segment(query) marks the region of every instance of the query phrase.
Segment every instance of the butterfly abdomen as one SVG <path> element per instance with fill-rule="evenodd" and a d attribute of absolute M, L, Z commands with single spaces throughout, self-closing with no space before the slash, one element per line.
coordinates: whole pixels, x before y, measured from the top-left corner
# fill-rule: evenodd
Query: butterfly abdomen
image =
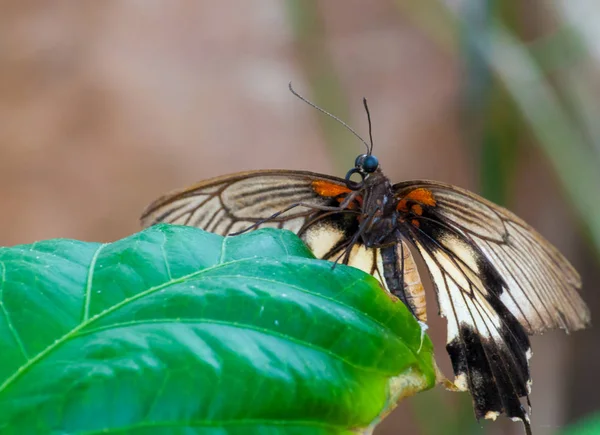
<path fill-rule="evenodd" d="M 423 322 L 427 322 L 426 303 L 425 293 L 417 267 L 411 252 L 405 242 L 401 241 L 394 245 L 381 248 L 381 259 L 384 276 L 384 285 L 388 291 L 398 297 L 411 311 L 416 318 Z"/>
<path fill-rule="evenodd" d="M 426 302 L 425 291 L 413 256 L 409 248 L 402 242 L 404 246 L 403 250 L 404 272 L 404 281 L 403 283 L 407 301 L 409 302 L 417 319 L 423 322 L 427 322 Z"/>

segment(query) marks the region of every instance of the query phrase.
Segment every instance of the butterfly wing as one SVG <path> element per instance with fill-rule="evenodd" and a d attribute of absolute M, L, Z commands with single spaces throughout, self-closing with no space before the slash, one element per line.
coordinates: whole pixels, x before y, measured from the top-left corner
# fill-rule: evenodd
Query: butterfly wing
<path fill-rule="evenodd" d="M 427 221 L 432 225 L 432 232 L 444 233 L 459 238 L 483 254 L 482 260 L 493 266 L 502 283 L 497 297 L 517 319 L 529 334 L 541 333 L 547 330 L 559 328 L 569 331 L 585 328 L 590 322 L 590 311 L 578 293 L 582 283 L 577 272 L 564 256 L 529 225 L 508 210 L 492 203 L 466 190 L 450 185 L 429 181 L 413 181 L 396 184 L 394 188 L 399 199 L 410 197 L 410 192 L 422 189 L 431 192 L 435 206 L 425 206 L 424 215 L 414 217 L 422 222 Z M 455 255 L 460 253 L 460 247 L 454 247 Z"/>
<path fill-rule="evenodd" d="M 575 330 L 588 326 L 590 319 L 589 310 L 577 292 L 581 285 L 577 272 L 559 252 L 527 224 L 510 212 L 468 191 L 445 184 L 428 181 L 413 181 L 396 184 L 394 189 L 405 232 L 424 259 L 436 289 L 440 312 L 448 321 L 447 349 L 451 358 L 458 388 L 471 391 L 477 417 L 495 418 L 500 412 L 521 420 L 528 426 L 528 415 L 518 399 L 528 395 L 531 383 L 528 362 L 531 352 L 527 334 L 539 333 L 552 328 Z"/>
<path fill-rule="evenodd" d="M 206 180 L 184 190 L 171 192 L 156 200 L 146 209 L 141 218 L 141 222 L 144 227 L 160 222 L 164 222 L 198 227 L 217 234 L 226 235 L 249 228 L 270 227 L 284 228 L 298 233 L 304 224 L 317 212 L 329 207 L 340 207 L 340 199 L 350 192 L 343 180 L 310 172 L 292 171 L 263 170 L 246 172 Z M 277 213 L 281 214 L 269 219 Z M 284 213 L 280 212 L 291 209 Z"/>

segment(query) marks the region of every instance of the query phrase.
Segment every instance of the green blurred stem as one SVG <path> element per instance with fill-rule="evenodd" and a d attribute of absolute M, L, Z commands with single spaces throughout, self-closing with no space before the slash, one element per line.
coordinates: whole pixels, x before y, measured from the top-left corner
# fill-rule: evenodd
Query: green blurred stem
<path fill-rule="evenodd" d="M 544 78 L 542 72 L 521 45 L 497 22 L 493 27 L 494 55 L 489 55 L 489 62 L 508 90 L 537 139 L 538 143 L 549 159 L 570 198 L 597 250 L 600 251 L 600 200 L 594 193 L 600 190 L 600 163 L 570 119 L 550 85 Z"/>
<path fill-rule="evenodd" d="M 506 205 L 509 201 L 510 193 L 518 152 L 518 143 L 522 122 L 514 108 L 510 97 L 498 79 L 494 77 L 490 64 L 482 54 L 481 46 L 491 47 L 490 23 L 493 16 L 500 14 L 513 18 L 514 14 L 514 2 L 508 2 L 497 5 L 493 0 L 485 0 L 478 3 L 465 3 L 461 8 L 462 19 L 460 28 L 463 63 L 466 77 L 462 80 L 463 96 L 465 107 L 465 118 L 462 124 L 465 131 L 465 139 L 469 142 L 471 153 L 480 160 L 480 193 L 485 197 L 499 204 Z"/>
<path fill-rule="evenodd" d="M 324 27 L 316 0 L 287 0 L 286 4 L 289 18 L 292 24 L 299 62 L 311 91 L 305 94 L 316 104 L 348 123 L 351 124 L 345 95 L 338 76 L 335 72 L 335 66 L 327 49 Z M 343 173 L 353 164 L 353 158 L 357 153 L 356 139 L 334 120 L 314 110 L 329 149 L 336 172 Z M 297 89 L 300 93 L 304 93 L 301 89 Z"/>

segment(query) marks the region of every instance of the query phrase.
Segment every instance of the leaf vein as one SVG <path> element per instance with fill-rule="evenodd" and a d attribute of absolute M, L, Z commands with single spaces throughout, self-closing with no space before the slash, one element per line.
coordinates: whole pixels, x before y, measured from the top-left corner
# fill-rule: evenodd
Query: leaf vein
<path fill-rule="evenodd" d="M 86 281 L 85 294 L 84 306 L 82 319 L 82 323 L 84 323 L 89 319 L 91 299 L 92 286 L 93 280 L 93 275 L 95 270 L 95 266 L 99 255 L 102 250 L 107 244 L 101 244 L 97 249 L 92 257 Z"/>
<path fill-rule="evenodd" d="M 168 277 L 169 277 L 169 280 L 173 280 L 173 279 L 169 263 L 167 254 L 165 250 L 165 246 L 168 240 L 166 234 L 162 233 L 163 237 L 163 241 L 160 245 L 160 247 Z"/>
<path fill-rule="evenodd" d="M 10 314 L 6 308 L 4 301 L 4 286 L 6 279 L 6 267 L 4 262 L 0 262 L 0 266 L 2 270 L 0 278 L 0 305 L 3 314 L 6 320 L 7 325 L 14 340 L 18 346 L 25 360 L 28 361 L 30 358 L 23 342 L 17 329 L 14 325 L 11 319 Z"/>

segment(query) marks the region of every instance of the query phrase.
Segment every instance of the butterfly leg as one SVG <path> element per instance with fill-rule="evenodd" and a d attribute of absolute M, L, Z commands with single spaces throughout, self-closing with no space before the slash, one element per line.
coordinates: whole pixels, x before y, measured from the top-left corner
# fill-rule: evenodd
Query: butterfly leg
<path fill-rule="evenodd" d="M 379 210 L 379 208 L 374 208 L 372 212 L 362 221 L 357 231 L 347 243 L 342 246 L 343 252 L 338 256 L 334 262 L 334 266 L 343 258 L 342 263 L 347 264 L 353 247 L 361 236 L 371 223 L 375 216 Z"/>

